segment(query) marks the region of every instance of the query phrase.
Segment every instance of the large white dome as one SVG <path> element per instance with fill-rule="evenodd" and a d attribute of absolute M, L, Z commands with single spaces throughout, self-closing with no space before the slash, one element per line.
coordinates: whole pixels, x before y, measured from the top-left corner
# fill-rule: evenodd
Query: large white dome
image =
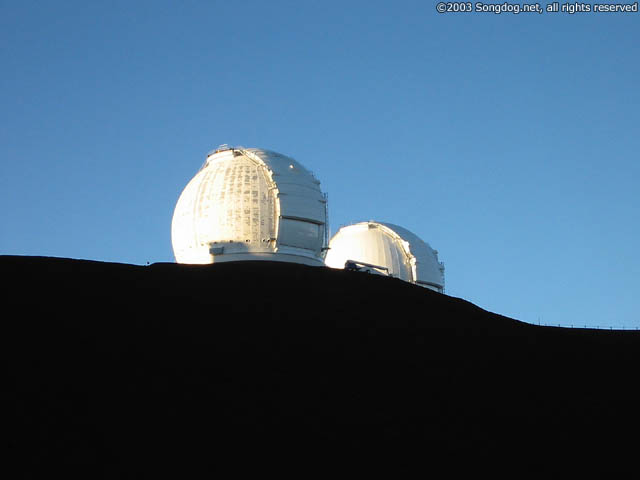
<path fill-rule="evenodd" d="M 343 227 L 331 238 L 325 261 L 326 265 L 333 268 L 344 268 L 347 260 L 383 267 L 387 269 L 390 275 L 415 284 L 440 292 L 444 292 L 444 265 L 438 260 L 437 251 L 432 249 L 429 245 L 407 229 L 388 223 L 369 221 Z"/>
<path fill-rule="evenodd" d="M 322 265 L 327 242 L 327 199 L 320 189 L 318 180 L 296 160 L 272 151 L 250 148 L 232 148 L 223 146 L 208 156 L 205 164 L 185 188 L 176 205 L 172 222 L 172 244 L 177 263 L 203 264 L 239 260 L 267 260 L 288 261 L 313 265 Z"/>

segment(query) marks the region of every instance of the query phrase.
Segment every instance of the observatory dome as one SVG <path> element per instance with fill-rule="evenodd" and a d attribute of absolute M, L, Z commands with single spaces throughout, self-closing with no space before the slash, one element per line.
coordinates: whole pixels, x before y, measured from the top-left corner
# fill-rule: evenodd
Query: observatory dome
<path fill-rule="evenodd" d="M 172 244 L 177 263 L 204 264 L 240 260 L 266 260 L 285 261 L 322 266 L 327 243 L 327 199 L 320 189 L 318 180 L 296 160 L 275 152 L 253 148 L 232 148 L 225 145 L 210 153 L 202 167 L 184 189 L 176 205 L 172 222 Z"/>
<path fill-rule="evenodd" d="M 348 260 L 380 267 L 387 269 L 390 275 L 415 284 L 440 292 L 444 292 L 444 265 L 438 259 L 437 252 L 413 233 L 401 227 L 388 223 L 370 221 L 355 224 L 340 228 L 336 234 L 330 240 L 325 262 L 327 266 L 334 268 L 343 268 Z"/>

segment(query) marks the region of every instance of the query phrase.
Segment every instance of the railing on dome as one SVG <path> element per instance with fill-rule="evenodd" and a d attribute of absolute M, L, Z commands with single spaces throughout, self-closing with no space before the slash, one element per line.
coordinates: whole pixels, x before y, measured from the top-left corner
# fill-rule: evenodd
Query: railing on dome
<path fill-rule="evenodd" d="M 328 251 L 329 240 L 330 238 L 329 222 L 328 201 L 328 193 L 323 193 L 325 212 L 324 238 L 323 241 L 323 250 Z"/>

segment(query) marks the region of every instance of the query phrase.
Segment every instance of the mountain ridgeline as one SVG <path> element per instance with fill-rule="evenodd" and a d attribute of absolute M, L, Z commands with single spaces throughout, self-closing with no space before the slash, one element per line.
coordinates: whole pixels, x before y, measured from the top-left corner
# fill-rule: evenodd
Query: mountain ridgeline
<path fill-rule="evenodd" d="M 1 256 L 0 267 L 7 284 L 3 289 L 4 319 L 9 365 L 9 442 L 11 457 L 27 479 L 43 472 L 79 473 L 90 478 L 181 478 L 187 472 L 296 472 L 301 475 L 322 470 L 365 473 L 426 470 L 448 458 L 450 470 L 472 468 L 464 459 L 523 458 L 531 465 L 551 454 L 567 457 L 611 452 L 622 458 L 635 451 L 638 425 L 637 368 L 640 363 L 640 332 L 540 327 L 491 313 L 470 303 L 391 278 L 355 272 L 277 262 L 238 262 L 201 266 L 166 264 L 142 266 L 56 258 Z"/>

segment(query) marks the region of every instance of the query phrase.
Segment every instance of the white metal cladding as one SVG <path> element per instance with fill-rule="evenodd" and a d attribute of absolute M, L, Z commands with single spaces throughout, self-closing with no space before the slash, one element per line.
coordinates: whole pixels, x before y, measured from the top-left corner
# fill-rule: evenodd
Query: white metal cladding
<path fill-rule="evenodd" d="M 334 268 L 343 268 L 347 259 L 385 267 L 389 269 L 390 274 L 403 280 L 423 286 L 440 292 L 444 291 L 444 265 L 438 261 L 437 252 L 413 233 L 408 230 L 393 224 L 369 221 L 343 227 L 331 238 L 325 262 L 327 266 Z"/>
<path fill-rule="evenodd" d="M 407 242 L 410 254 L 415 258 L 414 267 L 414 281 L 425 286 L 435 287 L 442 291 L 445 285 L 444 272 L 444 264 L 438 260 L 438 252 L 412 232 L 400 226 L 389 223 L 380 223 L 398 234 L 403 240 Z"/>
<path fill-rule="evenodd" d="M 185 188 L 176 205 L 172 223 L 172 241 L 176 260 L 180 263 L 211 263 L 219 261 L 265 259 L 289 261 L 321 265 L 326 244 L 326 196 L 321 192 L 318 180 L 298 162 L 293 159 L 272 151 L 256 149 L 224 148 L 211 154 L 201 169 Z"/>

